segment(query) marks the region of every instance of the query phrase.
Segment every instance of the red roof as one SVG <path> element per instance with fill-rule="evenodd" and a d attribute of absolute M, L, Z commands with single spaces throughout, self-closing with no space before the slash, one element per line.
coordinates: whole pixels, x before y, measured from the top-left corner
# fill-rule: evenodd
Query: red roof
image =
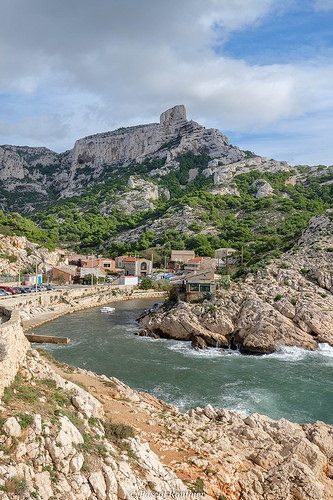
<path fill-rule="evenodd" d="M 131 262 L 140 260 L 139 258 L 131 257 L 127 257 L 123 259 L 121 259 L 125 262 Z"/>
<path fill-rule="evenodd" d="M 210 257 L 196 257 L 192 259 L 188 259 L 190 260 L 187 262 L 200 261 L 204 259 L 208 259 Z"/>

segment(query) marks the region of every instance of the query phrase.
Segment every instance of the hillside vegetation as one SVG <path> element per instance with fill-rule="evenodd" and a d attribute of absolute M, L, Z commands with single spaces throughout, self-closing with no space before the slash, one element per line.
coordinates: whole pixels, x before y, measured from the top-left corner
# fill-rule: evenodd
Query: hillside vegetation
<path fill-rule="evenodd" d="M 321 214 L 333 206 L 333 166 L 290 166 L 286 163 L 260 157 L 249 151 L 241 151 L 216 129 L 206 129 L 195 122 L 187 120 L 184 106 L 177 106 L 161 114 L 160 123 L 121 129 L 92 136 L 77 141 L 73 149 L 59 155 L 44 148 L 0 147 L 0 174 L 4 181 L 0 201 L 6 212 L 14 206 L 24 217 L 16 213 L 0 216 L 1 231 L 26 236 L 31 240 L 52 248 L 56 245 L 82 252 L 98 252 L 112 257 L 126 252 L 153 255 L 156 263 L 162 262 L 172 249 L 190 249 L 201 255 L 213 256 L 215 248 L 230 247 L 240 250 L 243 246 L 245 261 L 252 264 L 264 257 L 267 252 L 285 250 L 295 241 L 312 216 Z M 12 194 L 25 188 L 25 196 L 14 203 Z"/>

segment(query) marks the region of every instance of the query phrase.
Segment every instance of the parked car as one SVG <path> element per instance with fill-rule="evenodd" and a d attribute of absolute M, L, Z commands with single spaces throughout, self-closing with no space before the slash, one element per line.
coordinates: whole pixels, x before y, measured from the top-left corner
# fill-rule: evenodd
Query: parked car
<path fill-rule="evenodd" d="M 12 294 L 18 294 L 18 291 L 17 291 L 12 288 L 8 286 L 0 285 L 0 289 L 1 288 L 11 293 Z"/>
<path fill-rule="evenodd" d="M 12 295 L 11 293 L 2 288 L 0 288 L 0 296 L 5 296 Z"/>

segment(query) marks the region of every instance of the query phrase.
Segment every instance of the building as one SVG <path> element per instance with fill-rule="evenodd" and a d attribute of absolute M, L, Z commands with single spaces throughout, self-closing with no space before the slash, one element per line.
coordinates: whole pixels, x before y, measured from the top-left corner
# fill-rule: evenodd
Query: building
<path fill-rule="evenodd" d="M 81 267 L 80 270 L 80 278 L 83 278 L 88 275 L 93 275 L 97 277 L 95 278 L 105 278 L 106 274 L 104 270 L 99 267 L 101 266 L 98 265 L 94 267 Z"/>
<path fill-rule="evenodd" d="M 62 265 L 61 266 L 53 267 L 52 272 L 52 280 L 55 281 L 68 283 L 72 283 L 73 282 L 73 278 L 77 275 L 77 266 Z"/>
<path fill-rule="evenodd" d="M 204 270 L 198 272 L 192 273 L 187 275 L 184 281 L 186 288 L 186 299 L 187 301 L 203 299 L 207 293 L 216 294 L 216 284 L 214 278 L 214 270 Z"/>
<path fill-rule="evenodd" d="M 229 258 L 233 253 L 238 251 L 232 248 L 220 248 L 215 250 L 215 259 L 220 260 L 225 260 L 226 256 L 227 254 Z"/>
<path fill-rule="evenodd" d="M 170 266 L 179 268 L 180 267 L 184 264 L 188 262 L 188 260 L 196 258 L 195 257 L 195 252 L 191 250 L 172 250 L 171 253 L 170 262 Z"/>
<path fill-rule="evenodd" d="M 129 256 L 124 255 L 122 256 L 117 256 L 115 259 L 115 264 L 116 268 L 118 268 L 122 269 L 124 267 L 123 263 L 124 259 L 125 259 Z"/>
<path fill-rule="evenodd" d="M 134 257 L 127 257 L 122 259 L 122 263 L 124 271 L 125 276 L 146 276 L 152 273 L 152 261 L 146 259 Z"/>
<path fill-rule="evenodd" d="M 93 259 L 84 261 L 82 259 L 81 264 L 81 268 L 86 269 L 90 269 L 98 267 L 102 270 L 104 271 L 108 271 L 112 273 L 116 272 L 115 271 L 115 262 L 113 259 L 105 258 L 97 258 Z"/>
<path fill-rule="evenodd" d="M 122 276 L 118 278 L 114 284 L 119 285 L 125 285 L 130 286 L 128 285 L 134 286 L 138 285 L 138 276 Z"/>
<path fill-rule="evenodd" d="M 70 254 L 66 259 L 68 265 L 74 265 L 80 267 L 87 261 L 96 259 L 96 257 L 94 256 L 90 256 L 79 254 Z"/>
<path fill-rule="evenodd" d="M 29 275 L 23 275 L 22 278 L 22 284 L 29 285 L 35 285 L 36 283 L 36 274 L 33 274 Z M 42 284 L 42 274 L 37 274 L 37 284 Z"/>
<path fill-rule="evenodd" d="M 196 257 L 188 260 L 184 267 L 184 271 L 191 272 L 197 271 L 205 269 L 214 269 L 215 267 L 215 259 L 213 259 L 209 257 Z"/>
<path fill-rule="evenodd" d="M 115 260 L 106 258 L 102 258 L 101 260 L 100 258 L 100 268 L 107 272 L 115 273 Z"/>

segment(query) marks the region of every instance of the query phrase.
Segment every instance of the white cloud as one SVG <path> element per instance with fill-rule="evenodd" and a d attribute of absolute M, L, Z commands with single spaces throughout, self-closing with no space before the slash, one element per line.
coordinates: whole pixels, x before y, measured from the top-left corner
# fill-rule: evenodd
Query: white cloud
<path fill-rule="evenodd" d="M 264 22 L 265 16 L 282 9 L 278 0 L 189 0 L 161 2 L 154 0 L 135 2 L 128 0 L 80 0 L 49 2 L 42 0 L 13 0 L 0 4 L 0 15 L 2 26 L 0 33 L 0 96 L 5 95 L 0 116 L 0 133 L 7 143 L 11 138 L 34 145 L 45 141 L 46 145 L 57 150 L 70 148 L 75 139 L 88 134 L 142 122 L 157 121 L 160 113 L 169 107 L 182 103 L 186 105 L 189 117 L 224 130 L 252 133 L 287 126 L 289 120 L 305 120 L 308 116 L 333 108 L 332 90 L 333 66 L 330 59 L 308 61 L 306 65 L 250 65 L 244 61 L 231 59 L 215 52 L 213 47 L 234 30 Z M 332 1 L 316 0 L 316 8 L 325 9 Z M 19 96 L 6 102 L 6 94 Z M 27 112 L 25 100 L 30 103 Z"/>

